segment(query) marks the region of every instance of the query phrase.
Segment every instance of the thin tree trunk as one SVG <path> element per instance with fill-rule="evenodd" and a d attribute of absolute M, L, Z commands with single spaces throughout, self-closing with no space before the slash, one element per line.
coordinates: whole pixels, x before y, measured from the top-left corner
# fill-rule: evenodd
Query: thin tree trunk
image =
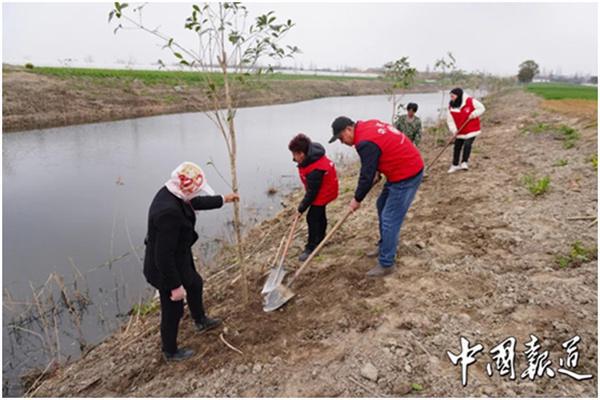
<path fill-rule="evenodd" d="M 393 124 L 395 120 L 396 112 L 396 96 L 395 92 L 392 92 L 392 113 L 391 124 Z"/>
<path fill-rule="evenodd" d="M 241 230 L 241 219 L 240 206 L 239 202 L 234 202 L 233 206 L 234 208 L 234 227 L 237 244 L 238 261 L 239 261 L 242 274 L 242 294 L 244 303 L 248 303 L 249 295 L 248 291 L 247 270 L 246 265 L 244 262 L 244 254 Z M 234 124 L 234 120 L 232 118 L 229 122 L 229 126 L 231 141 L 232 153 L 230 157 L 230 164 L 232 183 L 232 188 L 233 192 L 238 193 L 237 164 L 237 158 L 236 137 Z"/>
<path fill-rule="evenodd" d="M 234 122 L 233 105 L 228 79 L 226 56 L 224 50 L 222 53 L 222 68 L 224 80 L 225 97 L 227 110 L 227 123 L 229 134 L 230 151 L 229 155 L 230 161 L 230 170 L 232 182 L 232 189 L 234 193 L 238 193 L 237 164 L 237 147 L 235 126 Z M 244 255 L 241 231 L 241 219 L 239 202 L 234 202 L 234 228 L 237 244 L 238 261 L 242 272 L 242 295 L 244 304 L 247 304 L 249 299 L 247 273 L 246 265 L 244 262 Z"/>
<path fill-rule="evenodd" d="M 444 108 L 445 92 L 442 88 L 442 97 L 441 104 L 439 112 L 439 116 L 438 119 L 441 120 L 443 119 Z"/>

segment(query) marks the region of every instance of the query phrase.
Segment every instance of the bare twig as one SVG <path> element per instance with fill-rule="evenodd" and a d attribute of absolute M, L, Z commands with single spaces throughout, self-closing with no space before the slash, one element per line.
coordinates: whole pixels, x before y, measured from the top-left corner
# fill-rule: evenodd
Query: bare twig
<path fill-rule="evenodd" d="M 128 225 L 127 218 L 125 218 L 125 229 L 129 244 L 131 249 L 140 265 L 141 266 L 143 267 L 143 264 L 142 259 L 137 252 L 136 248 L 134 247 L 132 239 L 129 230 Z"/>
<path fill-rule="evenodd" d="M 357 380 L 351 376 L 347 376 L 348 380 L 355 384 L 364 390 L 368 393 L 372 394 L 375 397 L 389 397 L 384 395 L 380 393 L 367 387 L 367 386 L 361 383 Z"/>
<path fill-rule="evenodd" d="M 409 332 L 410 334 L 414 339 L 416 343 L 423 352 L 427 354 L 427 355 L 431 357 L 431 355 L 427 350 L 420 342 L 416 336 L 410 331 Z"/>
<path fill-rule="evenodd" d="M 16 325 L 11 324 L 7 326 L 8 328 L 20 330 L 29 334 L 33 335 L 39 339 L 44 347 L 46 347 L 46 343 L 44 337 L 40 334 L 36 332 L 26 328 Z"/>
<path fill-rule="evenodd" d="M 212 166 L 218 175 L 225 184 L 231 189 L 232 189 L 231 183 L 227 181 L 218 169 L 212 158 L 212 156 L 206 164 Z"/>
<path fill-rule="evenodd" d="M 580 216 L 568 217 L 567 220 L 593 220 L 597 219 L 597 216 L 593 216 L 594 215 L 590 216 Z"/>
<path fill-rule="evenodd" d="M 160 325 L 155 325 L 150 328 L 138 334 L 132 339 L 124 344 L 117 348 L 119 352 L 124 350 L 139 339 L 159 329 Z"/>
<path fill-rule="evenodd" d="M 27 393 L 25 393 L 24 397 L 33 397 L 41 387 L 43 385 L 36 386 L 43 377 L 54 363 L 54 359 L 52 359 L 48 364 L 41 374 L 38 377 L 30 387 L 30 388 Z M 36 390 L 31 391 L 34 387 L 35 389 Z"/>
<path fill-rule="evenodd" d="M 240 354 L 241 355 L 243 355 L 243 352 L 232 345 L 226 341 L 223 335 L 223 333 L 222 332 L 219 336 L 220 340 L 229 348 L 234 351 Z"/>

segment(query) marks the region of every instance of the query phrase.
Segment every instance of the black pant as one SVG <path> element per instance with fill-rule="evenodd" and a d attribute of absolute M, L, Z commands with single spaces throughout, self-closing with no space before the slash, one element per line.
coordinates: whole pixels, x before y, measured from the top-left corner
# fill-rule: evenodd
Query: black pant
<path fill-rule="evenodd" d="M 162 346 L 162 350 L 166 352 L 173 353 L 177 351 L 177 335 L 179 322 L 183 315 L 184 307 L 183 301 L 173 301 L 170 299 L 171 291 L 160 290 L 161 318 L 161 326 L 160 326 Z M 190 313 L 194 321 L 201 322 L 206 318 L 204 310 L 202 297 L 203 293 L 203 281 L 200 275 L 190 267 L 190 271 L 186 271 L 185 281 L 183 285 L 187 293 L 186 297 Z"/>
<path fill-rule="evenodd" d="M 308 225 L 308 242 L 305 249 L 312 252 L 319 244 L 325 236 L 327 225 L 326 210 L 326 206 L 319 206 L 311 205 L 309 209 L 306 217 Z"/>
<path fill-rule="evenodd" d="M 453 165 L 457 166 L 460 162 L 460 158 L 461 148 L 463 151 L 462 162 L 468 162 L 475 137 L 467 139 L 456 139 L 454 144 Z M 462 148 L 464 143 L 464 149 Z"/>

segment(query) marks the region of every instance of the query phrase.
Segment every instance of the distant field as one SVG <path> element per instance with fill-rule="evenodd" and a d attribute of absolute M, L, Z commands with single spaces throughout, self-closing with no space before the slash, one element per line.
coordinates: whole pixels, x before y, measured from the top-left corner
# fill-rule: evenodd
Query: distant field
<path fill-rule="evenodd" d="M 597 100 L 598 94 L 597 87 L 568 84 L 548 83 L 535 83 L 527 85 L 527 90 L 541 96 L 545 99 L 550 100 L 574 99 Z"/>
<path fill-rule="evenodd" d="M 35 73 L 60 77 L 78 77 L 94 79 L 102 79 L 109 78 L 133 80 L 137 79 L 148 85 L 161 84 L 172 84 L 185 83 L 191 85 L 201 85 L 208 74 L 213 75 L 213 80 L 219 84 L 220 78 L 220 74 L 216 73 L 207 73 L 188 71 L 163 71 L 103 69 L 87 68 L 45 67 L 36 67 L 29 71 Z M 325 75 L 312 75 L 274 73 L 265 75 L 266 79 L 271 80 L 340 80 L 374 80 L 378 78 Z"/>

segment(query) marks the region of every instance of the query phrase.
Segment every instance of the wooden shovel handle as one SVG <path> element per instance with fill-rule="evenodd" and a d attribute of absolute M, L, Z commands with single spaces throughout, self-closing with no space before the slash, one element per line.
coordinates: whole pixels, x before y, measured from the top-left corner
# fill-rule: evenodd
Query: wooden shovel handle
<path fill-rule="evenodd" d="M 271 263 L 271 264 L 275 265 L 278 262 L 281 251 L 284 245 L 285 239 L 286 239 L 285 236 L 283 236 L 280 241 L 280 243 L 277 249 L 277 250 L 276 254 Z"/>
<path fill-rule="evenodd" d="M 285 258 L 289 249 L 289 247 L 293 238 L 296 226 L 301 214 L 297 213 L 293 221 L 291 229 L 282 255 L 278 266 L 281 267 L 283 264 Z"/>
<path fill-rule="evenodd" d="M 457 131 L 447 143 L 444 147 L 434 159 L 427 165 L 426 170 L 429 170 L 431 167 L 439 158 L 447 148 L 452 142 L 452 140 L 456 138 L 459 132 L 463 131 L 462 130 L 466 125 L 469 121 L 468 119 Z"/>
<path fill-rule="evenodd" d="M 344 222 L 353 212 L 352 210 L 348 210 L 348 212 L 343 216 L 341 220 L 336 223 L 336 224 L 330 231 L 317 247 L 313 250 L 309 256 L 295 273 L 291 280 L 289 281 L 287 286 L 290 287 L 294 280 L 299 276 L 302 271 L 310 262 L 332 236 Z"/>

